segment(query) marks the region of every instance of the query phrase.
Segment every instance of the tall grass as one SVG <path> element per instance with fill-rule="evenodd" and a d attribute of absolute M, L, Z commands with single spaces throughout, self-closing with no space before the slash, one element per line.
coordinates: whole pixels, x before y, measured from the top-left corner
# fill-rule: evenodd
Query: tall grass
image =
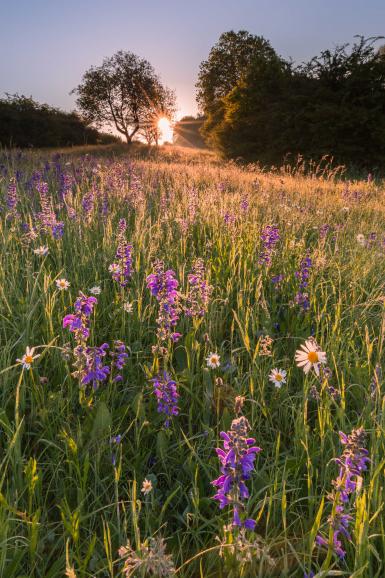
<path fill-rule="evenodd" d="M 384 382 L 376 365 L 383 368 L 385 327 L 385 200 L 383 183 L 338 180 L 338 175 L 265 172 L 222 164 L 209 156 L 184 156 L 173 152 L 132 158 L 111 148 L 54 155 L 48 152 L 1 153 L 0 368 L 0 575 L 7 578 L 76 576 L 121 577 L 123 565 L 117 550 L 128 541 L 140 557 L 152 537 L 162 536 L 179 577 L 301 576 L 310 569 L 319 576 L 381 577 L 385 575 L 384 486 Z M 170 367 L 180 392 L 180 413 L 167 430 L 163 427 L 149 379 L 157 369 L 151 347 L 156 343 L 157 303 L 145 285 L 156 257 L 176 272 L 183 295 L 188 289 L 187 277 L 195 257 L 202 257 L 213 292 L 209 309 L 202 320 L 181 319 L 178 328 L 183 337 L 169 351 Z M 217 448 L 220 431 L 230 428 L 235 396 L 245 396 L 243 410 L 261 451 L 250 486 L 249 514 L 257 520 L 256 530 L 248 538 L 252 561 L 236 561 L 229 554 L 232 539 L 223 527 L 231 522 L 227 512 L 218 508 L 210 481 L 218 476 Z M 71 363 L 72 335 L 61 325 L 81 290 L 87 295 L 94 284 L 102 287 L 91 323 L 91 345 L 122 339 L 130 349 L 122 382 L 105 381 L 84 404 Z M 347 553 L 344 561 L 315 545 L 316 534 L 326 526 L 331 505 L 325 500 L 338 469 L 334 459 L 342 453 L 338 431 L 350 432 L 361 425 L 365 430 L 370 463 L 353 505 L 352 542 L 345 541 Z M 317 401 L 308 394 L 317 379 L 294 365 L 294 351 L 312 334 L 327 355 L 338 397 L 334 398 L 324 389 Z M 127 239 L 133 244 L 133 273 L 129 286 L 123 289 L 113 281 L 107 267 L 114 261 L 118 219 L 128 220 Z M 57 240 L 41 229 L 33 239 L 22 224 L 34 224 L 40 209 L 37 182 L 47 182 L 53 210 L 64 225 L 64 236 Z M 277 225 L 281 234 L 269 267 L 259 264 L 261 232 L 266 225 Z M 312 260 L 308 289 L 311 309 L 304 311 L 295 301 L 301 260 L 308 254 Z M 28 346 L 36 346 L 40 355 L 29 370 L 16 363 Z M 279 390 L 267 378 L 274 367 L 287 369 L 288 382 Z M 7 206 L 8 184 L 17 176 L 17 216 Z M 211 351 L 221 355 L 221 367 L 209 370 L 205 361 Z M 262 340 L 268 335 L 272 338 L 271 355 L 262 355 Z M 65 277 L 71 284 L 68 291 L 59 292 L 54 280 Z M 151 480 L 154 489 L 145 496 L 141 491 L 143 479 Z M 62 202 L 59 193 L 64 174 L 70 184 Z M 39 245 L 49 246 L 46 257 L 33 254 Z M 88 208 L 84 197 L 92 191 L 94 200 Z M 115 447 L 111 439 L 119 433 L 123 440 Z M 271 281 L 276 274 L 284 276 L 278 286 Z M 125 301 L 133 305 L 131 314 L 123 309 Z M 145 576 L 142 566 L 134 575 Z"/>

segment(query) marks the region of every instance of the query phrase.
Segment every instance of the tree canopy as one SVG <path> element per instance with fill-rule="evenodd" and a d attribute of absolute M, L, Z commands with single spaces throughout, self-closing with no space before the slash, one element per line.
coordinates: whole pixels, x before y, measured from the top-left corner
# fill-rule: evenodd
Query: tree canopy
<path fill-rule="evenodd" d="M 324 52 L 302 65 L 296 66 L 280 57 L 265 39 L 242 32 L 223 34 L 210 53 L 208 60 L 202 63 L 198 83 L 197 99 L 205 119 L 202 131 L 207 141 L 226 157 L 241 158 L 250 161 L 258 160 L 264 163 L 280 163 L 289 154 L 316 159 L 328 154 L 333 156 L 337 162 L 372 168 L 381 165 L 385 157 L 385 57 L 383 49 L 375 51 L 374 44 L 379 38 L 366 39 L 360 36 L 352 46 L 347 44 Z"/>
<path fill-rule="evenodd" d="M 163 116 L 172 118 L 176 109 L 174 92 L 162 85 L 151 64 L 147 61 L 130 52 L 119 51 L 113 56 L 104 60 L 101 66 L 93 67 L 86 71 L 80 84 L 74 91 L 78 95 L 77 105 L 84 116 L 96 126 L 112 125 L 130 143 L 137 133 L 144 135 L 150 141 L 158 138 L 157 125 L 158 119 Z"/>

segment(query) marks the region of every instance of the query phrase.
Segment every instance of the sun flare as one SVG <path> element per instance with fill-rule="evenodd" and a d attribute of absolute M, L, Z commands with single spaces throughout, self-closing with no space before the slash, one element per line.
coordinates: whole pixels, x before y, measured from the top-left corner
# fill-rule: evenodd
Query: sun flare
<path fill-rule="evenodd" d="M 160 133 L 160 141 L 161 143 L 168 142 L 172 142 L 173 140 L 173 130 L 170 120 L 165 117 L 161 117 L 158 121 L 158 126 Z"/>

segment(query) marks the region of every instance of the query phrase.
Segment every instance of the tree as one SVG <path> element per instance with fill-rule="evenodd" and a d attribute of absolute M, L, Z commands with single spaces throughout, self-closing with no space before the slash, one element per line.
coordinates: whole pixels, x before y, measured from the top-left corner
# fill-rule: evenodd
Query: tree
<path fill-rule="evenodd" d="M 248 161 L 260 161 L 267 164 L 281 164 L 288 154 L 295 158 L 300 155 L 306 159 L 319 160 L 326 155 L 332 156 L 337 163 L 373 170 L 382 166 L 385 155 L 385 55 L 383 49 L 375 50 L 373 45 L 380 39 L 359 37 L 353 45 L 338 46 L 333 50 L 326 50 L 306 64 L 295 67 L 278 56 L 266 41 L 253 42 L 253 37 L 242 32 L 225 34 L 211 52 L 208 61 L 202 64 L 198 88 L 198 99 L 207 117 L 203 129 L 211 144 L 227 158 L 241 158 Z M 235 57 L 229 53 L 235 49 Z"/>
<path fill-rule="evenodd" d="M 150 126 L 154 126 L 160 116 L 173 116 L 176 107 L 174 93 L 162 85 L 151 64 L 147 61 L 130 52 L 119 51 L 113 56 L 104 60 L 100 67 L 92 67 L 84 74 L 81 84 L 73 91 L 78 95 L 77 104 L 83 115 L 96 126 L 111 125 L 130 143 L 135 135 Z"/>
<path fill-rule="evenodd" d="M 253 35 L 243 30 L 238 32 L 230 31 L 222 34 L 217 42 L 211 50 L 208 59 L 201 63 L 197 85 L 197 100 L 199 107 L 205 118 L 202 132 L 210 144 L 214 144 L 212 135 L 221 124 L 225 116 L 224 99 L 237 85 L 243 81 L 248 74 L 252 63 L 256 61 L 267 61 L 279 59 L 284 67 L 284 61 L 279 58 L 269 42 L 262 37 Z"/>
<path fill-rule="evenodd" d="M 176 112 L 175 97 L 174 92 L 167 88 L 160 86 L 159 89 L 159 98 L 157 103 L 153 102 L 151 107 L 149 107 L 147 117 L 143 121 L 141 126 L 138 132 L 146 141 L 150 145 L 154 144 L 158 145 L 161 134 L 158 123 L 161 117 L 173 118 Z"/>

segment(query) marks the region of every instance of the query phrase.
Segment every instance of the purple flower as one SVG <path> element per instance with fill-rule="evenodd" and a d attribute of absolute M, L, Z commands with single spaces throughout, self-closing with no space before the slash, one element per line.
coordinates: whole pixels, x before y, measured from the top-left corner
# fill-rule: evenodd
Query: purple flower
<path fill-rule="evenodd" d="M 76 341 L 80 344 L 84 344 L 87 340 L 89 336 L 89 319 L 94 306 L 97 302 L 96 297 L 88 297 L 81 292 L 80 291 L 79 296 L 74 305 L 75 313 L 66 315 L 63 320 L 63 328 L 68 327 L 70 331 L 74 334 Z"/>
<path fill-rule="evenodd" d="M 115 257 L 116 259 L 115 267 L 111 267 L 112 273 L 112 278 L 123 287 L 127 286 L 132 273 L 132 245 L 127 242 L 125 236 L 127 225 L 125 219 L 120 219 L 118 230 L 118 245 Z"/>
<path fill-rule="evenodd" d="M 62 238 L 64 233 L 64 223 L 62 222 L 56 222 L 52 227 L 52 234 L 54 238 L 54 239 L 58 240 Z"/>
<path fill-rule="evenodd" d="M 8 186 L 6 198 L 6 204 L 8 211 L 8 217 L 15 217 L 17 214 L 17 206 L 18 202 L 16 178 L 11 178 Z"/>
<path fill-rule="evenodd" d="M 262 248 L 261 252 L 259 256 L 259 264 L 268 266 L 271 264 L 272 256 L 276 246 L 280 239 L 280 235 L 278 226 L 273 225 L 265 226 L 261 233 Z"/>
<path fill-rule="evenodd" d="M 178 401 L 179 395 L 177 391 L 177 385 L 175 381 L 171 379 L 167 372 L 165 371 L 151 379 L 153 385 L 154 393 L 157 399 L 157 409 L 158 413 L 162 413 L 166 418 L 164 423 L 165 427 L 169 427 L 171 417 L 179 414 Z"/>
<path fill-rule="evenodd" d="M 232 421 L 231 428 L 228 432 L 221 432 L 220 435 L 223 441 L 223 448 L 217 448 L 216 452 L 221 463 L 221 475 L 210 483 L 218 489 L 213 499 L 218 499 L 220 510 L 229 505 L 233 507 L 233 526 L 242 527 L 253 530 L 255 526 L 255 520 L 248 518 L 244 519 L 241 515 L 245 509 L 244 503 L 249 497 L 249 491 L 245 482 L 250 479 L 253 470 L 256 455 L 262 449 L 254 445 L 255 439 L 247 437 L 250 426 L 248 420 L 242 416 Z"/>
<path fill-rule="evenodd" d="M 339 467 L 339 476 L 332 482 L 335 490 L 327 497 L 334 505 L 333 511 L 332 515 L 328 518 L 328 522 L 333 531 L 333 540 L 331 546 L 336 555 L 340 558 L 344 558 L 346 553 L 342 545 L 341 536 L 351 542 L 351 537 L 349 531 L 349 525 L 352 519 L 350 512 L 350 498 L 357 490 L 357 485 L 362 473 L 367 469 L 367 463 L 370 461 L 368 457 L 368 452 L 363 446 L 365 438 L 365 433 L 362 427 L 355 430 L 349 435 L 339 432 L 341 442 L 345 447 L 342 456 L 335 460 Z M 316 537 L 316 542 L 320 547 L 329 548 L 329 541 L 321 534 Z"/>
<path fill-rule="evenodd" d="M 173 331 L 179 319 L 180 307 L 180 295 L 177 289 L 179 284 L 174 271 L 170 270 L 164 271 L 164 263 L 159 260 L 154 263 L 155 272 L 147 277 L 147 286 L 150 290 L 152 295 L 155 296 L 159 304 L 159 314 L 157 320 L 158 329 L 157 334 L 159 340 L 164 341 L 170 338 L 175 342 L 180 338 L 181 334 Z"/>
<path fill-rule="evenodd" d="M 100 383 L 106 380 L 110 372 L 110 369 L 108 365 L 104 365 L 104 361 L 109 345 L 106 342 L 99 347 L 87 347 L 84 352 L 85 361 L 84 370 L 84 374 L 81 380 L 81 385 L 86 385 L 91 384 L 94 390 L 98 388 Z"/>
<path fill-rule="evenodd" d="M 114 349 L 110 353 L 111 358 L 112 356 L 112 360 L 111 369 L 113 373 L 116 369 L 116 374 L 113 379 L 114 382 L 122 381 L 123 377 L 122 377 L 121 373 L 127 361 L 128 357 L 128 353 L 127 353 L 125 344 L 122 341 L 118 340 L 114 342 Z"/>
<path fill-rule="evenodd" d="M 301 307 L 303 311 L 307 312 L 310 308 L 310 302 L 308 292 L 304 291 L 308 286 L 308 281 L 310 274 L 310 270 L 312 266 L 312 261 L 307 251 L 306 257 L 301 261 L 300 265 L 300 269 L 295 274 L 296 278 L 299 279 L 299 289 L 294 299 L 295 303 Z"/>
<path fill-rule="evenodd" d="M 193 262 L 192 271 L 188 276 L 189 290 L 186 299 L 186 304 L 184 308 L 186 316 L 194 318 L 202 318 L 207 310 L 212 288 L 205 279 L 205 267 L 202 259 L 198 258 Z"/>
<path fill-rule="evenodd" d="M 118 449 L 120 445 L 122 437 L 119 433 L 117 436 L 112 436 L 110 439 L 110 443 L 112 447 L 112 456 L 111 461 L 112 459 L 112 464 L 115 468 L 116 464 L 116 452 Z"/>

